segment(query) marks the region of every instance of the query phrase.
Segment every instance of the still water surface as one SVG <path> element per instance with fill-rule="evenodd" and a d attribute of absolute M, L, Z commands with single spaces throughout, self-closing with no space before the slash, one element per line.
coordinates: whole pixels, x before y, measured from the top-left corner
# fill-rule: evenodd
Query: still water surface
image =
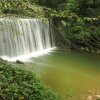
<path fill-rule="evenodd" d="M 64 94 L 67 89 L 72 89 L 73 93 L 74 92 L 73 96 L 71 100 L 80 100 L 79 98 L 85 94 L 88 90 L 99 91 L 100 89 L 100 55 L 88 54 L 84 54 L 73 52 L 66 52 L 58 51 L 54 51 L 49 54 L 42 56 L 41 56 L 37 58 L 32 58 L 31 61 L 33 62 L 26 63 L 24 67 L 24 69 L 30 70 L 36 72 L 38 76 L 39 75 L 43 82 L 49 86 L 54 90 L 62 95 Z"/>

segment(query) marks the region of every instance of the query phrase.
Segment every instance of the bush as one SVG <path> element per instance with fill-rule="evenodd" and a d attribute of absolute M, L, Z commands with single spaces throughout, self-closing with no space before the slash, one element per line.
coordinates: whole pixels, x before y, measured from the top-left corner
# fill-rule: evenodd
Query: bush
<path fill-rule="evenodd" d="M 3 14 L 7 14 L 18 15 L 22 16 L 20 15 L 31 17 L 35 17 L 40 18 L 44 17 L 44 15 L 43 8 L 41 6 L 34 4 L 36 3 L 31 4 L 28 0 L 14 0 L 16 1 L 10 0 L 6 0 L 8 1 L 1 0 L 0 3 L 0 12 Z"/>
<path fill-rule="evenodd" d="M 0 64 L 0 100 L 58 100 L 58 95 L 51 90 L 41 82 L 41 81 L 37 79 L 33 73 L 26 71 L 24 71 L 24 70 L 13 67 L 11 64 L 7 64 L 3 63 L 4 64 Z"/>

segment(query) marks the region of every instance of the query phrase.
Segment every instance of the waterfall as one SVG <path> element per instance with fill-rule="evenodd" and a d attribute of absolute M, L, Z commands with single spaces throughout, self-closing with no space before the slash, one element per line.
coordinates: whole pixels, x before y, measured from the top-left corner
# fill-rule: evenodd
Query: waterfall
<path fill-rule="evenodd" d="M 20 58 L 21 56 L 22 58 L 23 59 L 29 55 L 31 56 L 29 57 L 36 55 L 36 53 L 38 54 L 42 54 L 44 51 L 44 53 L 53 47 L 54 47 L 54 38 L 52 33 L 52 29 L 50 24 L 49 21 L 42 21 L 38 19 L 14 19 L 0 18 L 0 57 L 4 58 L 4 59 L 6 58 L 7 60 L 7 58 L 15 60 L 16 57 L 16 60 Z"/>

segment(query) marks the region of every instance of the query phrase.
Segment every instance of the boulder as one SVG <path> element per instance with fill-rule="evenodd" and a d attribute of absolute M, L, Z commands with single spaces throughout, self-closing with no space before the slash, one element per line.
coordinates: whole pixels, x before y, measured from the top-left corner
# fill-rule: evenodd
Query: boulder
<path fill-rule="evenodd" d="M 23 64 L 25 63 L 19 60 L 16 60 L 16 63 L 19 64 Z"/>
<path fill-rule="evenodd" d="M 0 62 L 3 62 L 4 61 L 0 56 Z"/>

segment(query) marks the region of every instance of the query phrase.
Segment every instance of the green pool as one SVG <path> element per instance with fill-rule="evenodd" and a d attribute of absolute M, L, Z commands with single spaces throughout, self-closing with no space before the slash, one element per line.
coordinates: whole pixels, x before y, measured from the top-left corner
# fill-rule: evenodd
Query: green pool
<path fill-rule="evenodd" d="M 79 98 L 85 94 L 86 92 L 90 90 L 99 91 L 100 87 L 100 55 L 96 54 L 89 54 L 85 53 L 83 54 L 75 52 L 69 52 L 59 51 L 55 50 L 49 54 L 35 58 L 33 58 L 32 57 L 31 62 L 24 63 L 26 64 L 22 67 L 25 69 L 33 71 L 39 75 L 43 82 L 49 86 L 55 91 L 61 94 L 62 95 L 64 94 L 66 90 L 71 89 L 72 89 L 73 93 L 74 93 L 72 99 L 70 100 L 80 100 Z"/>

